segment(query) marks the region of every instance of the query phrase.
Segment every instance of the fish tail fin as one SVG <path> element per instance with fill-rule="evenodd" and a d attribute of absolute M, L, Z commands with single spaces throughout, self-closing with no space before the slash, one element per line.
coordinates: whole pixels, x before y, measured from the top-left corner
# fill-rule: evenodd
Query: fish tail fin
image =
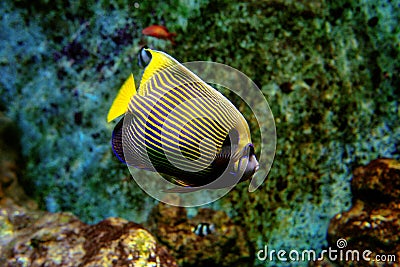
<path fill-rule="evenodd" d="M 136 93 L 135 83 L 134 79 L 133 74 L 131 74 L 121 87 L 116 98 L 115 98 L 107 116 L 107 122 L 110 122 L 116 118 L 123 114 L 127 111 L 128 107 L 131 97 L 135 95 Z"/>

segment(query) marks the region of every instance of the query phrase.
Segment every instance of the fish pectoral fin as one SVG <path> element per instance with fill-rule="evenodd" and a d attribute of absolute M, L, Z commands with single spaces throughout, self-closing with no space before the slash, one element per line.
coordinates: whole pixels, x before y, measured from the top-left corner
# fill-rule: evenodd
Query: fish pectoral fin
<path fill-rule="evenodd" d="M 110 122 L 116 118 L 124 114 L 128 110 L 128 106 L 131 99 L 136 93 L 135 83 L 134 79 L 133 74 L 131 74 L 121 87 L 116 98 L 115 98 L 107 116 L 107 122 Z"/>

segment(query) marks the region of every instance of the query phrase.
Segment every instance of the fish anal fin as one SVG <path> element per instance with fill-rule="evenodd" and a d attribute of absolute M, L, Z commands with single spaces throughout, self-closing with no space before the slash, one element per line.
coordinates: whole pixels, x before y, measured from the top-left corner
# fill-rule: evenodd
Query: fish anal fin
<path fill-rule="evenodd" d="M 107 122 L 110 122 L 116 118 L 122 115 L 128 110 L 128 106 L 131 99 L 136 93 L 135 83 L 134 79 L 133 74 L 131 74 L 121 87 L 116 98 L 115 98 L 107 116 Z"/>

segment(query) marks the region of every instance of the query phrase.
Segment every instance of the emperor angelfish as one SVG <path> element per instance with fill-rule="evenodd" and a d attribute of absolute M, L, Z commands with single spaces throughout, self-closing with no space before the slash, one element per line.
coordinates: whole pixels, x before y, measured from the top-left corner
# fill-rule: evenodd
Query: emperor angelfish
<path fill-rule="evenodd" d="M 124 116 L 115 127 L 112 136 L 112 147 L 115 154 L 120 160 L 130 166 L 171 176 L 174 183 L 183 187 L 168 190 L 172 192 L 189 192 L 206 188 L 223 188 L 233 186 L 238 182 L 250 179 L 257 170 L 259 165 L 256 158 L 247 122 L 242 115 L 228 99 L 188 69 L 166 53 L 146 48 L 142 48 L 138 55 L 140 65 L 146 68 L 137 91 L 132 73 L 122 86 L 109 111 L 107 121 L 109 122 L 124 114 Z"/>

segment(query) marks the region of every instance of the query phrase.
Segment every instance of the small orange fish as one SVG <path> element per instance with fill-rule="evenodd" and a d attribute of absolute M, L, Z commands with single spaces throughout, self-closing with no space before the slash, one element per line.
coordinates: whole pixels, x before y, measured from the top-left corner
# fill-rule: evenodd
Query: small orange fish
<path fill-rule="evenodd" d="M 173 39 L 176 35 L 176 33 L 172 33 L 168 31 L 168 30 L 165 26 L 157 25 L 152 25 L 143 29 L 142 32 L 145 35 L 155 37 L 161 39 L 168 40 L 174 45 L 175 43 Z"/>

